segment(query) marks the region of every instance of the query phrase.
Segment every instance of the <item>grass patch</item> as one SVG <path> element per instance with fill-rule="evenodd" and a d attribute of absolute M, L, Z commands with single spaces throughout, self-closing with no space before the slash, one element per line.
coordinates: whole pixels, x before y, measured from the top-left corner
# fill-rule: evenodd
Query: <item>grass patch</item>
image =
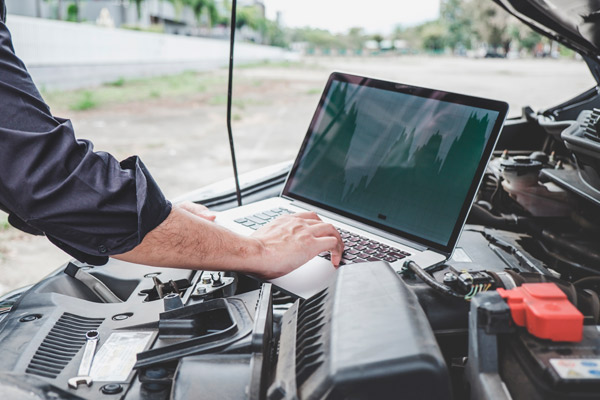
<path fill-rule="evenodd" d="M 218 94 L 213 96 L 208 100 L 208 104 L 218 106 L 227 104 L 227 96 L 225 95 Z M 237 98 L 236 100 L 235 96 L 232 100 L 232 105 L 241 109 L 244 109 L 248 103 L 248 99 L 241 99 Z"/>
<path fill-rule="evenodd" d="M 275 68 L 293 68 L 291 67 L 297 68 L 306 67 L 310 65 L 300 61 L 285 61 L 287 60 L 275 61 L 263 60 L 263 61 L 247 63 L 234 66 L 237 69 L 247 69 L 268 67 Z"/>
<path fill-rule="evenodd" d="M 122 87 L 125 83 L 125 78 L 121 77 L 116 80 L 112 82 L 110 82 L 106 84 L 107 86 Z"/>
<path fill-rule="evenodd" d="M 185 102 L 202 93 L 202 101 L 206 101 L 207 105 L 222 106 L 227 104 L 226 90 L 227 86 L 227 77 L 219 73 L 212 73 L 188 71 L 173 75 L 133 79 L 123 77 L 95 88 L 63 91 L 41 91 L 45 100 L 55 112 L 68 110 L 82 111 L 100 108 L 107 106 L 139 102 L 158 99 L 171 100 L 178 102 Z M 241 98 L 234 96 L 233 105 L 242 110 L 249 106 L 271 105 L 271 100 L 264 98 L 258 98 L 252 95 Z M 242 87 L 260 87 L 264 85 L 264 81 L 257 79 L 243 77 L 236 82 Z M 268 65 L 288 65 L 289 63 L 260 63 L 255 66 Z M 316 89 L 315 93 L 321 91 Z"/>
<path fill-rule="evenodd" d="M 143 32 L 158 33 L 165 33 L 164 25 L 160 24 L 153 24 L 149 26 L 143 26 L 127 24 L 123 24 L 120 28 L 130 30 Z"/>
<path fill-rule="evenodd" d="M 321 88 L 312 88 L 306 91 L 307 96 L 308 95 L 311 95 L 318 94 L 322 93 L 323 89 Z"/>
<path fill-rule="evenodd" d="M 559 55 L 564 58 L 575 58 L 576 54 L 576 52 L 575 51 L 570 49 L 563 46 L 559 46 Z"/>
<path fill-rule="evenodd" d="M 97 107 L 98 103 L 94 96 L 94 93 L 88 90 L 89 91 L 84 91 L 80 93 L 77 100 L 69 105 L 70 110 L 81 111 L 87 110 Z"/>
<path fill-rule="evenodd" d="M 3 213 L 0 216 L 0 231 L 8 230 L 11 226 L 8 221 L 8 215 Z"/>
<path fill-rule="evenodd" d="M 52 109 L 82 111 L 114 104 L 122 104 L 159 98 L 184 100 L 188 97 L 196 94 L 208 92 L 223 93 L 226 86 L 226 77 L 218 76 L 208 73 L 199 73 L 188 71 L 174 75 L 134 79 L 121 78 L 93 89 L 87 89 L 64 91 L 42 91 L 43 97 Z"/>

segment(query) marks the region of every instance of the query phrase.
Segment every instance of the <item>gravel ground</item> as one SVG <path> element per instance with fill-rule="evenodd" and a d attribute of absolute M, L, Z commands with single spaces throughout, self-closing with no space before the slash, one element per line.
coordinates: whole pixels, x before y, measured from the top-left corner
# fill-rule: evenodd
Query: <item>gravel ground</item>
<path fill-rule="evenodd" d="M 518 60 L 486 59 L 478 60 L 438 57 L 334 58 L 310 59 L 288 66 L 262 66 L 238 69 L 235 73 L 233 124 L 240 173 L 293 158 L 305 133 L 328 75 L 332 71 L 341 71 L 509 101 L 512 115 L 518 115 L 523 106 L 530 105 L 535 109 L 558 104 L 593 86 L 594 82 L 584 62 L 569 60 Z M 214 101 L 200 93 L 179 98 L 159 98 L 78 112 L 53 108 L 54 115 L 72 119 L 78 137 L 93 140 L 96 150 L 107 151 L 121 159 L 133 154 L 140 155 L 167 196 L 171 198 L 207 184 L 229 177 L 231 173 L 225 117 L 225 101 Z M 28 236 L 10 228 L 0 230 L 0 293 L 37 281 L 70 258 L 42 238 Z M 219 79 L 227 75 L 225 70 L 209 72 Z M 227 88 L 223 85 L 223 96 Z"/>

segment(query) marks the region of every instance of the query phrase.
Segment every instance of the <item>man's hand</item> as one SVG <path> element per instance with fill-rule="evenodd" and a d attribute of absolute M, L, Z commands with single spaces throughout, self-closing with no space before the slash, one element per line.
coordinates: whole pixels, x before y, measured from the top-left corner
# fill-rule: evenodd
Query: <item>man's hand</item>
<path fill-rule="evenodd" d="M 185 201 L 177 204 L 178 207 L 197 216 L 210 221 L 214 221 L 217 216 L 208 209 L 208 208 L 203 205 L 195 203 L 189 201 Z"/>
<path fill-rule="evenodd" d="M 174 205 L 170 215 L 157 227 L 149 233 L 139 245 L 130 251 L 113 257 L 125 261 L 154 266 L 214 270 L 232 270 L 251 274 L 266 279 L 272 279 L 285 275 L 324 251 L 331 251 L 333 264 L 338 266 L 343 250 L 343 245 L 340 235 L 332 225 L 325 223 L 314 213 L 301 213 L 283 216 L 264 226 L 248 237 L 239 235 L 211 222 L 215 216 L 208 215 L 205 207 L 188 203 Z"/>
<path fill-rule="evenodd" d="M 307 212 L 290 215 L 284 215 L 257 230 L 251 237 L 259 240 L 264 248 L 262 260 L 263 266 L 256 274 L 265 279 L 272 279 L 287 274 L 317 255 L 325 251 L 331 251 L 331 260 L 335 267 L 339 266 L 344 246 L 338 231 L 330 224 L 323 222 L 314 212 Z"/>

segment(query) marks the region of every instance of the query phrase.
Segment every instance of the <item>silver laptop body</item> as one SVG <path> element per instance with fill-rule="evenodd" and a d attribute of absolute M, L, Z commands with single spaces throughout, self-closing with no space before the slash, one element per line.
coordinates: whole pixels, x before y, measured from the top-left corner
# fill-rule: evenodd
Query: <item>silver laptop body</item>
<path fill-rule="evenodd" d="M 507 103 L 341 73 L 332 73 L 328 81 L 303 143 L 280 196 L 225 211 L 217 216 L 216 223 L 247 236 L 280 214 L 313 211 L 340 230 L 346 244 L 345 263 L 351 263 L 383 259 L 399 272 L 406 260 L 413 260 L 424 269 L 444 262 L 451 256 L 464 224 L 498 137 L 508 109 Z M 284 290 L 305 298 L 312 296 L 328 285 L 337 271 L 324 253 L 290 273 L 271 282 Z"/>

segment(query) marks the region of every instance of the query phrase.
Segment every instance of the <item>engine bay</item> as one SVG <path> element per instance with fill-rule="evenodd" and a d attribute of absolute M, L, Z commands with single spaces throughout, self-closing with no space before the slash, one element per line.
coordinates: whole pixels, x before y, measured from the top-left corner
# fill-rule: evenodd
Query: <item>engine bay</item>
<path fill-rule="evenodd" d="M 452 259 L 425 272 L 409 267 L 397 275 L 385 262 L 343 265 L 333 285 L 310 299 L 302 300 L 243 274 L 147 267 L 113 260 L 99 268 L 73 261 L 29 289 L 4 296 L 0 319 L 0 376 L 0 391 L 12 398 L 85 398 L 154 399 L 219 398 L 280 399 L 404 398 L 509 399 L 594 398 L 600 389 L 599 277 L 600 201 L 600 110 L 582 110 L 575 120 L 558 121 L 541 115 L 535 125 L 545 133 L 540 147 L 527 150 L 498 148 L 490 163 Z M 511 321 L 511 311 L 495 291 L 499 288 L 509 290 L 533 283 L 554 283 L 583 317 L 583 335 L 580 341 L 559 341 L 537 337 Z M 98 331 L 98 345 L 89 374 L 91 382 L 69 387 L 69 380 L 79 376 L 89 331 Z M 272 187 L 266 187 L 265 196 L 272 194 Z"/>

